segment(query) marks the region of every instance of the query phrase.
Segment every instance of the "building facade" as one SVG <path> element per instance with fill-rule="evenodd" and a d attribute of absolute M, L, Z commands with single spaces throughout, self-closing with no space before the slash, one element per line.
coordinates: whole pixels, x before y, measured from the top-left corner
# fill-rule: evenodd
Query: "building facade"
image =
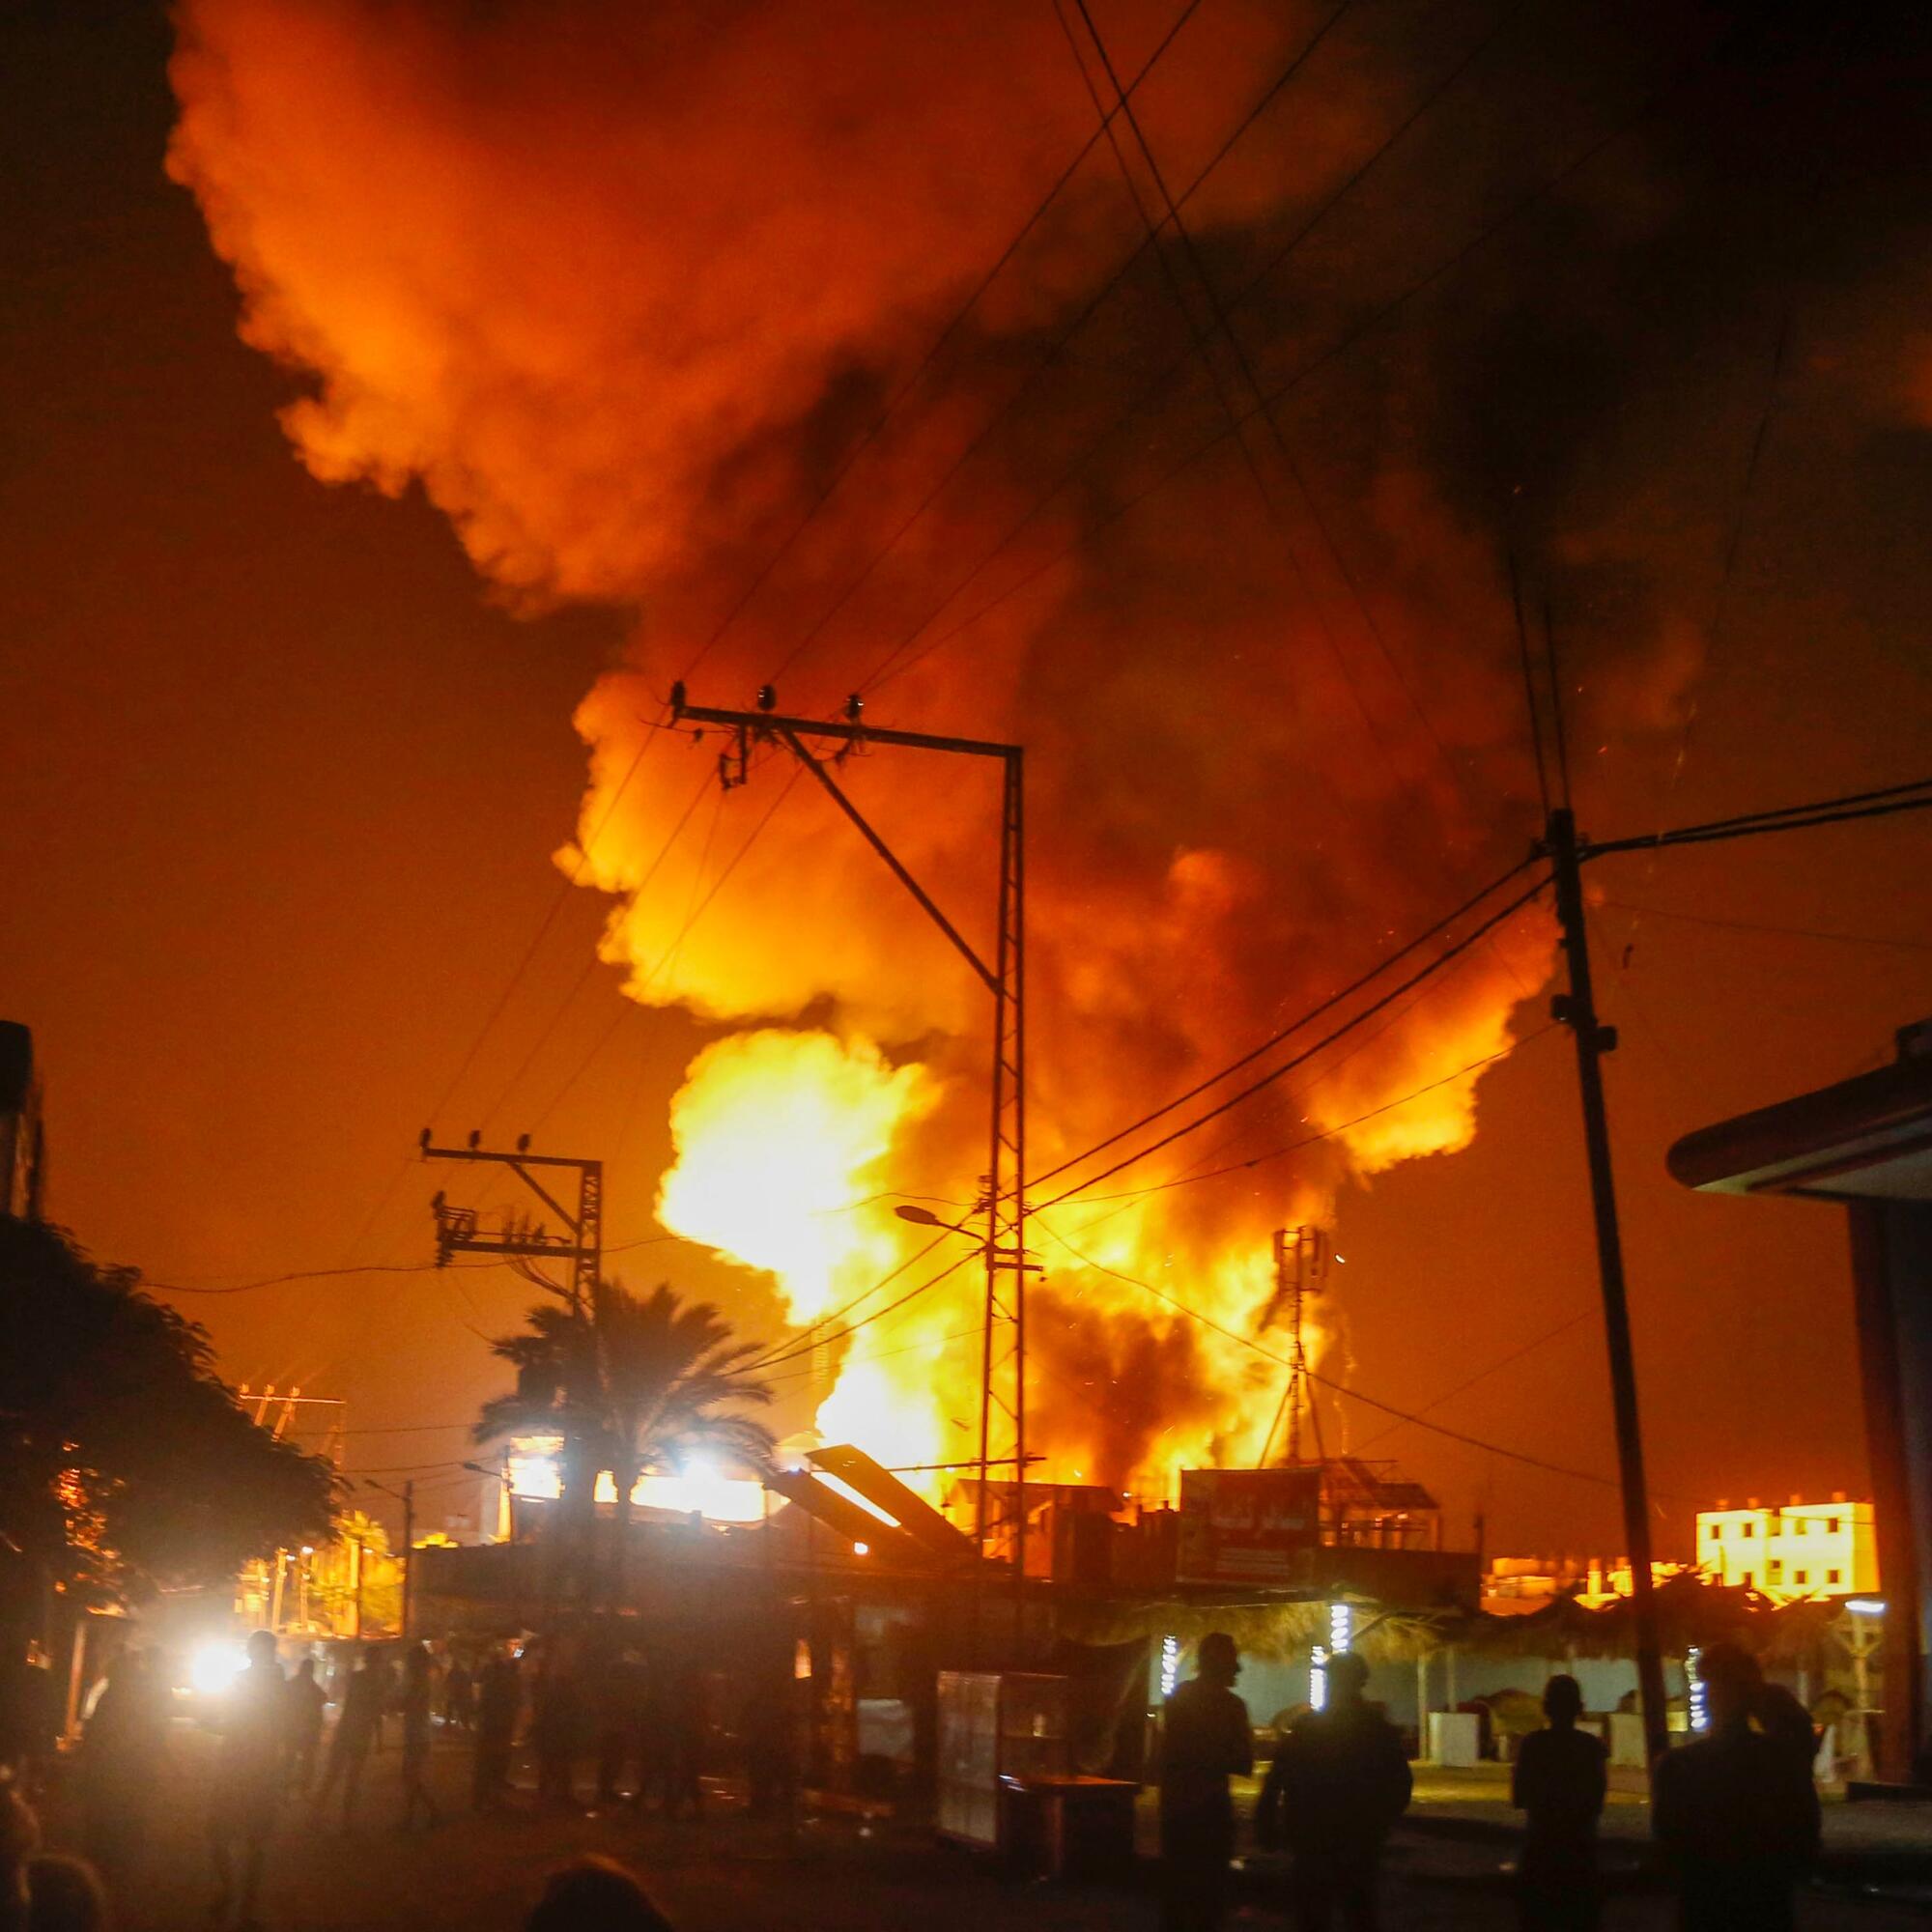
<path fill-rule="evenodd" d="M 1697 1515 L 1696 1554 L 1699 1569 L 1714 1583 L 1755 1590 L 1775 1602 L 1872 1596 L 1880 1587 L 1875 1518 L 1872 1504 L 1836 1495 L 1830 1502 L 1808 1503 L 1797 1498 L 1782 1506 L 1763 1507 L 1753 1498 L 1738 1509 L 1723 1504 Z"/>

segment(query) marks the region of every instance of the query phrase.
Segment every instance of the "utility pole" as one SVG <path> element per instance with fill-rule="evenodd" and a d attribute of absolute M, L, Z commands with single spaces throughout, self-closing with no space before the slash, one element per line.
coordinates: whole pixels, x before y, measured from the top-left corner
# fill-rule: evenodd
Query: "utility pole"
<path fill-rule="evenodd" d="M 414 1537 L 414 1480 L 407 1479 L 399 1492 L 380 1482 L 370 1482 L 368 1486 L 401 1501 L 404 1509 L 400 1617 L 402 1637 L 407 1641 L 411 1624 Z M 357 1564 L 356 1605 L 357 1634 L 360 1634 L 360 1568 Z"/>
<path fill-rule="evenodd" d="M 472 1133 L 464 1149 L 434 1146 L 432 1130 L 424 1127 L 418 1141 L 422 1158 L 496 1164 L 509 1168 L 531 1194 L 557 1216 L 566 1232 L 553 1235 L 547 1224 L 508 1217 L 499 1233 L 481 1232 L 476 1209 L 450 1206 L 441 1190 L 431 1201 L 437 1223 L 437 1263 L 443 1267 L 455 1252 L 478 1252 L 507 1258 L 569 1262 L 569 1282 L 562 1288 L 530 1270 L 526 1277 L 565 1299 L 578 1319 L 585 1317 L 601 1271 L 602 1160 L 529 1152 L 527 1134 L 520 1137 L 513 1151 L 482 1149 L 479 1134 Z M 573 1213 L 532 1174 L 531 1169 L 574 1170 L 578 1177 L 578 1204 Z"/>
<path fill-rule="evenodd" d="M 404 1520 L 403 1572 L 401 1582 L 401 1613 L 402 1633 L 405 1642 L 410 1639 L 412 1621 L 414 1538 L 414 1504 L 413 1499 L 414 1482 L 412 1478 L 406 1480 L 403 1491 Z"/>
<path fill-rule="evenodd" d="M 1653 1576 L 1650 1520 L 1634 1362 L 1601 1065 L 1602 1056 L 1616 1045 L 1615 1030 L 1600 1024 L 1594 1003 L 1588 941 L 1580 881 L 1581 851 L 1570 808 L 1550 810 L 1541 852 L 1552 864 L 1557 910 L 1568 969 L 1569 990 L 1552 1001 L 1552 1016 L 1570 1028 L 1575 1038 L 1611 1385 L 1626 1536 L 1631 1563 L 1638 1689 L 1648 1763 L 1654 1765 L 1668 1747 L 1666 1705 Z"/>
<path fill-rule="evenodd" d="M 477 1252 L 504 1258 L 530 1282 L 566 1301 L 584 1347 L 573 1352 L 571 1372 L 580 1385 L 569 1390 L 569 1406 L 584 1413 L 594 1405 L 595 1391 L 580 1384 L 595 1372 L 592 1334 L 601 1271 L 603 1161 L 594 1158 L 530 1153 L 528 1134 L 520 1136 L 512 1151 L 482 1148 L 480 1132 L 472 1131 L 463 1149 L 435 1146 L 432 1129 L 425 1127 L 418 1138 L 422 1158 L 492 1163 L 508 1168 L 533 1196 L 559 1218 L 564 1232 L 553 1234 L 548 1224 L 508 1215 L 499 1231 L 482 1231 L 475 1208 L 451 1206 L 440 1189 L 431 1202 L 437 1224 L 437 1263 L 443 1267 L 455 1252 Z M 596 1468 L 582 1468 L 582 1443 L 566 1435 L 560 1463 L 562 1481 L 554 1564 L 545 1564 L 552 1591 L 560 1600 L 574 1580 L 584 1581 L 594 1537 Z M 532 1170 L 574 1171 L 578 1180 L 576 1208 L 569 1208 Z M 568 1281 L 560 1286 L 534 1266 L 542 1259 L 569 1264 Z"/>
<path fill-rule="evenodd" d="M 811 776 L 971 968 L 993 1000 L 988 1165 L 980 1209 L 985 1216 L 982 1370 L 976 1541 L 983 1558 L 994 1527 L 990 1506 L 992 1468 L 1010 1464 L 1014 1471 L 1013 1571 L 1016 1636 L 1024 1634 L 1026 1538 L 1026 1200 L 1024 814 L 1024 753 L 1021 745 L 867 726 L 859 696 L 850 696 L 838 721 L 780 715 L 773 687 L 762 687 L 751 711 L 690 704 L 682 681 L 673 686 L 669 704 L 674 722 L 722 726 L 733 735 L 718 758 L 720 781 L 727 789 L 745 782 L 753 742 L 784 749 Z M 986 962 L 857 807 L 811 746 L 827 741 L 838 745 L 833 764 L 864 746 L 884 746 L 996 760 L 1002 768 L 1000 860 L 993 963 Z M 1011 1455 L 1006 1455 L 1000 1437 L 1011 1440 Z"/>

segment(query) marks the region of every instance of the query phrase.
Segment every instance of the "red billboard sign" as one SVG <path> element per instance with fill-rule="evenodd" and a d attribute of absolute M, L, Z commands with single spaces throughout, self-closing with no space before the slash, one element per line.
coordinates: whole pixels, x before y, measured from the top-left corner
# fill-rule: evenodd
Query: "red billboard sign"
<path fill-rule="evenodd" d="M 1183 1582 L 1293 1583 L 1299 1574 L 1298 1553 L 1318 1545 L 1321 1480 L 1319 1467 L 1265 1469 L 1203 1469 L 1181 1471 L 1178 1578 Z"/>

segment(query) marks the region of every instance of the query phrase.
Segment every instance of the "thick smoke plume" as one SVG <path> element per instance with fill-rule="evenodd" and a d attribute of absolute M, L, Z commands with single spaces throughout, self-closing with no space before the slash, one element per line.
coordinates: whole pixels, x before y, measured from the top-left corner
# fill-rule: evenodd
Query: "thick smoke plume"
<path fill-rule="evenodd" d="M 1616 415 L 1612 353 L 1559 292 L 1506 283 L 1472 307 L 1429 291 L 1379 348 L 1373 330 L 1422 274 L 1631 105 L 1689 45 L 1637 53 L 1620 25 L 1445 9 L 1378 39 L 1313 8 L 1221 0 L 1187 20 L 1134 98 L 1167 184 L 1181 193 L 1255 102 L 1267 105 L 1185 204 L 1192 246 L 1142 244 L 1160 193 L 1122 124 L 1087 157 L 928 364 L 921 359 L 1096 125 L 1080 66 L 1110 99 L 1092 43 L 1032 0 L 931 11 L 886 0 L 675 5 L 186 0 L 174 73 L 183 112 L 170 158 L 243 289 L 245 336 L 306 380 L 285 427 L 317 476 L 427 491 L 504 598 L 635 604 L 636 647 L 581 707 L 593 771 L 571 866 L 617 900 L 605 944 L 640 1002 L 683 1005 L 724 1030 L 671 1108 L 682 1155 L 660 1199 L 667 1224 L 781 1276 L 801 1319 L 842 1299 L 910 1252 L 887 1188 L 970 1202 L 983 1160 L 984 994 L 813 785 L 773 755 L 718 805 L 705 791 L 721 744 L 661 729 L 668 685 L 737 705 L 775 674 L 785 710 L 826 713 L 860 689 L 878 722 L 1023 740 L 1028 748 L 1034 1150 L 1042 1170 L 1244 1050 L 1520 857 L 1535 822 L 1507 563 L 1564 587 L 1578 740 L 1680 728 L 1701 622 L 1634 563 L 1643 538 L 1581 446 Z M 1473 1129 L 1477 1072 L 1548 971 L 1548 921 L 1532 910 L 1402 1005 L 1214 1128 L 1043 1219 L 1035 1333 L 1039 1431 L 1060 1470 L 1121 1482 L 1203 1455 L 1254 1456 L 1279 1373 L 1120 1278 L 1133 1274 L 1245 1331 L 1268 1301 L 1268 1230 L 1321 1213 L 1338 1175 L 1460 1146 Z M 920 1462 L 960 1453 L 974 1427 L 970 1270 L 856 1342 L 824 1424 Z M 880 751 L 849 760 L 840 779 L 962 926 L 986 937 L 998 802 L 992 773 Z M 1686 183 L 1637 144 L 1550 202 L 1601 286 L 1672 235 Z M 1174 12 L 1120 0 L 1095 14 L 1123 76 L 1153 54 Z M 1122 1194 L 1328 1131 L 1334 1138 L 1230 1179 Z M 1229 416 L 1330 359 L 1273 414 L 1229 436 Z M 1357 185 L 1361 165 L 1422 101 L 1426 115 Z M 1204 270 L 1242 342 L 1221 338 Z M 748 1193 L 771 1211 L 733 1228 Z"/>

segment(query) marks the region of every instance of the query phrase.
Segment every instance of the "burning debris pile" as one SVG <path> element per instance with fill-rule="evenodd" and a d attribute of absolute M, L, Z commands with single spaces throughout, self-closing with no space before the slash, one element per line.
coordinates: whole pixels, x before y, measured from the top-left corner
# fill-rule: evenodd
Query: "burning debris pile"
<path fill-rule="evenodd" d="M 1608 121 L 1646 75 L 1579 23 L 1527 125 L 1493 26 L 1419 23 L 1407 48 L 1372 44 L 1315 8 L 1223 3 L 1186 19 L 1131 0 L 1097 11 L 1188 228 L 1147 244 L 1148 175 L 1126 187 L 1052 11 L 1006 0 L 949 14 L 870 0 L 814 6 L 513 1 L 480 10 L 359 0 L 183 0 L 172 166 L 242 286 L 246 339 L 303 372 L 285 428 L 318 477 L 427 492 L 504 599 L 634 604 L 635 645 L 580 707 L 591 777 L 567 867 L 614 901 L 603 946 L 640 1003 L 684 1007 L 720 1029 L 669 1103 L 677 1155 L 658 1197 L 665 1226 L 778 1278 L 795 1321 L 835 1310 L 923 1245 L 892 1209 L 907 1194 L 971 1205 L 984 1154 L 983 992 L 819 792 L 777 761 L 713 806 L 717 743 L 663 728 L 672 678 L 733 704 L 775 678 L 788 712 L 824 716 L 855 690 L 891 723 L 1027 744 L 1034 1168 L 1050 1168 L 1269 1035 L 1520 856 L 1534 820 L 1506 559 L 1585 583 L 1569 647 L 1581 731 L 1675 728 L 1699 639 L 1603 501 L 1574 502 L 1561 455 L 1610 417 L 1616 398 L 1575 396 L 1558 419 L 1495 407 L 1493 362 L 1573 330 L 1559 290 L 1492 292 L 1485 317 L 1423 305 L 1397 347 L 1340 357 L 1529 175 L 1553 171 L 1571 118 Z M 1280 1372 L 1122 1277 L 1142 1277 L 1245 1334 L 1271 1298 L 1270 1230 L 1321 1216 L 1339 1177 L 1462 1145 L 1473 1130 L 1476 1074 L 1547 974 L 1551 931 L 1537 909 L 1208 1134 L 1039 1218 L 1033 1329 L 1035 1435 L 1056 1476 L 1163 1488 L 1178 1464 L 1252 1459 L 1277 1404 Z M 837 1347 L 822 1428 L 895 1463 L 960 1457 L 977 1439 L 977 1284 L 970 1267 Z M 995 781 L 879 749 L 847 762 L 839 779 L 962 926 L 991 900 Z M 1673 197 L 1640 151 L 1563 210 L 1605 281 L 1671 228 Z M 1209 1187 L 1175 1183 L 1332 1130 L 1333 1138 Z M 1357 187 L 1357 172 L 1418 108 L 1425 115 Z M 1570 342 L 1600 377 L 1613 346 Z M 1217 334 L 1203 274 L 1239 340 Z"/>

